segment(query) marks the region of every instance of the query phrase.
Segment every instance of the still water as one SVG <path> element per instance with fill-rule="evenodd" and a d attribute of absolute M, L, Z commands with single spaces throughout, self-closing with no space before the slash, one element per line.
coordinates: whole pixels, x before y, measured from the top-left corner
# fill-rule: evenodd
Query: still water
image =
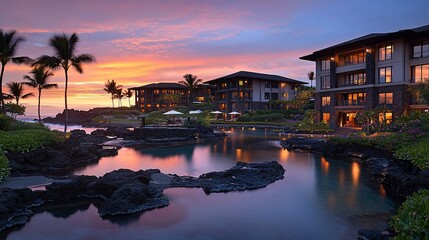
<path fill-rule="evenodd" d="M 285 178 L 262 189 L 241 192 L 219 193 L 207 195 L 200 189 L 192 189 L 178 188 L 165 190 L 165 194 L 170 200 L 171 204 L 167 207 L 116 219 L 101 219 L 98 215 L 96 207 L 88 203 L 76 205 L 56 207 L 36 214 L 23 228 L 9 233 L 8 239 L 192 239 L 356 239 L 358 229 L 378 227 L 394 208 L 394 203 L 385 194 L 381 187 L 368 187 L 366 183 L 370 180 L 369 172 L 358 163 L 339 159 L 332 159 L 304 152 L 289 152 L 281 148 L 279 144 L 280 136 L 267 130 L 256 130 L 227 129 L 228 138 L 191 145 L 160 148 L 144 148 L 138 149 L 124 148 L 120 150 L 118 156 L 102 158 L 97 164 L 75 171 L 75 174 L 83 174 L 100 176 L 115 169 L 126 168 L 134 170 L 153 168 L 157 168 L 166 173 L 197 176 L 205 172 L 223 170 L 232 167 L 238 161 L 251 162 L 278 161 L 286 168 Z"/>

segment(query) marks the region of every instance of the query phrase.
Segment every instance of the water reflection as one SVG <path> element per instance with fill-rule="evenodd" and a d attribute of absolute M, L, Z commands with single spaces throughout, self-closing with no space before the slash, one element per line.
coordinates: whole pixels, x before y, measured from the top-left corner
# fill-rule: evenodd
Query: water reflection
<path fill-rule="evenodd" d="M 168 207 L 126 217 L 106 219 L 99 218 L 96 207 L 91 204 L 87 209 L 74 212 L 66 219 L 58 219 L 44 213 L 38 214 L 21 230 L 11 234 L 12 239 L 25 239 L 30 236 L 34 238 L 53 239 L 60 234 L 67 239 L 97 238 L 110 239 L 141 239 L 143 235 L 147 239 L 185 239 L 282 239 L 286 236 L 291 239 L 354 239 L 363 221 L 361 216 L 370 216 L 380 212 L 386 214 L 393 209 L 393 202 L 384 195 L 378 186 L 374 190 L 364 185 L 370 178 L 366 170 L 358 163 L 324 157 L 304 152 L 289 152 L 281 148 L 279 144 L 280 136 L 267 130 L 254 130 L 228 129 L 228 138 L 192 145 L 163 148 L 142 148 L 138 149 L 124 148 L 120 150 L 118 156 L 102 158 L 98 164 L 77 171 L 76 174 L 100 175 L 122 167 L 134 170 L 153 168 L 159 168 L 162 172 L 197 176 L 205 172 L 223 170 L 232 167 L 237 161 L 258 162 L 277 160 L 286 168 L 285 179 L 274 183 L 265 188 L 252 191 L 205 195 L 201 189 L 169 189 L 164 192 L 171 202 Z"/>

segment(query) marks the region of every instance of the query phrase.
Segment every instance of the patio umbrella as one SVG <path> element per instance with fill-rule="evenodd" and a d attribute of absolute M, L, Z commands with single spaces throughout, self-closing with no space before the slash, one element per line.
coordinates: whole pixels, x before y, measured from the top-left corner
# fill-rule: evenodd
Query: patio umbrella
<path fill-rule="evenodd" d="M 204 112 L 200 110 L 196 110 L 194 111 L 189 111 L 189 114 L 199 114 Z"/>
<path fill-rule="evenodd" d="M 232 112 L 228 113 L 231 115 L 239 115 L 241 113 L 234 111 Z"/>
<path fill-rule="evenodd" d="M 223 112 L 219 111 L 213 111 L 209 113 L 216 114 L 223 114 Z"/>
<path fill-rule="evenodd" d="M 162 114 L 164 115 L 182 115 L 183 113 L 173 110 L 171 110 L 169 111 Z"/>

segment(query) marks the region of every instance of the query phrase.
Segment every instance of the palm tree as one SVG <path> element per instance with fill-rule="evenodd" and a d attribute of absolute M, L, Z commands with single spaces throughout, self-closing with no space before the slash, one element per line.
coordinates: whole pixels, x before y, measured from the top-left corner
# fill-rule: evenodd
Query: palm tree
<path fill-rule="evenodd" d="M 5 114 L 5 108 L 3 95 L 2 88 L 3 77 L 6 64 L 12 61 L 13 63 L 20 64 L 24 63 L 29 64 L 32 60 L 28 57 L 15 57 L 16 52 L 19 44 L 25 40 L 20 37 L 15 37 L 16 31 L 4 32 L 0 29 L 0 61 L 1 65 L 0 80 L 0 101 L 2 108 L 1 112 Z"/>
<path fill-rule="evenodd" d="M 58 84 L 49 84 L 48 81 L 51 76 L 53 76 L 53 73 L 48 69 L 44 66 L 37 66 L 33 68 L 33 70 L 29 73 L 31 73 L 33 77 L 26 75 L 23 78 L 29 81 L 21 83 L 23 84 L 33 88 L 37 88 L 38 92 L 38 115 L 39 123 L 41 123 L 40 105 L 41 99 L 41 93 L 43 89 L 47 89 L 58 88 Z"/>
<path fill-rule="evenodd" d="M 38 64 L 42 65 L 47 66 L 52 69 L 57 70 L 63 67 L 65 74 L 65 121 L 64 132 L 67 132 L 68 112 L 67 96 L 68 86 L 68 71 L 72 66 L 78 73 L 82 74 L 83 72 L 82 63 L 90 63 L 95 61 L 95 57 L 88 54 L 84 54 L 76 55 L 77 50 L 76 50 L 79 39 L 76 33 L 74 33 L 70 36 L 63 33 L 62 35 L 54 35 L 50 40 L 50 45 L 53 49 L 55 53 L 54 56 L 42 55 L 44 56 L 39 57 L 34 65 Z"/>
<path fill-rule="evenodd" d="M 34 95 L 35 94 L 31 93 L 24 94 L 23 84 L 22 83 L 14 82 L 10 82 L 12 83 L 8 83 L 7 86 L 9 89 L 9 94 L 10 98 L 15 99 L 17 105 L 19 105 L 19 101 L 21 98 L 24 99 L 34 96 Z"/>
<path fill-rule="evenodd" d="M 188 104 L 190 104 L 191 98 L 193 91 L 197 86 L 199 84 L 202 82 L 202 79 L 197 79 L 199 78 L 195 75 L 190 74 L 186 74 L 183 76 L 184 80 L 178 82 L 183 85 L 187 88 L 188 96 Z"/>
<path fill-rule="evenodd" d="M 122 88 L 118 87 L 115 93 L 115 96 L 118 100 L 118 107 L 122 107 L 122 100 L 125 96 L 125 93 Z"/>
<path fill-rule="evenodd" d="M 312 83 L 314 79 L 314 72 L 312 71 L 310 72 L 307 73 L 307 74 L 309 81 L 310 79 L 311 86 L 309 87 L 312 87 Z"/>
<path fill-rule="evenodd" d="M 114 109 L 114 100 L 116 96 L 117 92 L 119 88 L 122 88 L 122 85 L 118 85 L 115 80 L 108 80 L 106 84 L 105 82 L 105 88 L 102 89 L 111 95 L 112 105 Z"/>
<path fill-rule="evenodd" d="M 125 92 L 125 96 L 128 98 L 129 106 L 130 107 L 131 107 L 130 102 L 131 97 L 133 96 L 133 92 L 129 89 L 128 88 Z"/>

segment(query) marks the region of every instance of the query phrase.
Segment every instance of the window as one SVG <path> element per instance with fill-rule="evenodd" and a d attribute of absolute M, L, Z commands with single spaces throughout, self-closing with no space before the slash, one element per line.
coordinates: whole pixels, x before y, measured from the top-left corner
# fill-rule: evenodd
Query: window
<path fill-rule="evenodd" d="M 392 67 L 386 67 L 382 68 L 379 68 L 379 83 L 388 83 L 392 82 Z"/>
<path fill-rule="evenodd" d="M 232 81 L 231 83 L 230 81 L 230 89 L 233 89 L 237 88 L 237 82 L 236 81 Z"/>
<path fill-rule="evenodd" d="M 346 94 L 342 95 L 342 98 L 341 98 L 343 102 L 339 104 L 342 104 L 342 106 L 361 106 L 365 105 L 366 101 L 366 93 L 362 92 L 358 93 L 354 93 Z"/>
<path fill-rule="evenodd" d="M 342 55 L 340 58 L 340 63 L 343 65 L 351 65 L 356 64 L 363 63 L 366 61 L 365 56 L 365 52 L 363 51 L 361 52 L 359 52 L 351 54 Z"/>
<path fill-rule="evenodd" d="M 327 70 L 331 69 L 330 68 L 330 60 L 328 59 L 324 59 L 326 60 L 322 60 L 321 63 L 321 69 L 322 71 Z"/>
<path fill-rule="evenodd" d="M 155 94 L 159 94 L 160 91 L 158 90 L 154 90 L 153 93 Z"/>
<path fill-rule="evenodd" d="M 278 100 L 278 93 L 271 93 L 271 100 Z"/>
<path fill-rule="evenodd" d="M 272 88 L 278 88 L 279 84 L 276 82 L 272 82 L 271 85 Z"/>
<path fill-rule="evenodd" d="M 379 61 L 387 60 L 392 59 L 392 51 L 393 53 L 392 45 L 390 44 L 382 46 L 379 49 Z"/>
<path fill-rule="evenodd" d="M 388 124 L 392 122 L 393 116 L 392 112 L 388 111 L 380 113 L 379 114 L 379 122 L 381 123 Z"/>
<path fill-rule="evenodd" d="M 330 77 L 329 75 L 327 76 L 322 76 L 321 79 L 321 89 L 329 89 L 330 87 Z"/>
<path fill-rule="evenodd" d="M 379 93 L 379 104 L 393 104 L 393 93 L 391 92 L 388 92 L 384 93 Z"/>
<path fill-rule="evenodd" d="M 264 99 L 269 100 L 270 98 L 270 93 L 265 93 L 264 95 Z"/>
<path fill-rule="evenodd" d="M 330 113 L 323 113 L 322 116 L 322 121 L 328 123 L 330 118 Z"/>
<path fill-rule="evenodd" d="M 349 74 L 345 75 L 344 80 L 344 85 L 361 85 L 366 84 L 366 73 L 356 73 L 352 74 Z"/>
<path fill-rule="evenodd" d="M 271 83 L 267 81 L 265 83 L 265 88 L 271 88 Z"/>
<path fill-rule="evenodd" d="M 322 106 L 329 106 L 330 104 L 330 96 L 326 96 L 322 97 Z"/>
<path fill-rule="evenodd" d="M 429 81 L 429 64 L 424 64 L 426 65 L 421 65 L 413 66 L 411 71 L 412 77 L 411 82 L 417 83 L 420 82 L 425 82 Z"/>
<path fill-rule="evenodd" d="M 239 80 L 239 86 L 243 86 L 244 82 L 241 80 Z"/>
<path fill-rule="evenodd" d="M 429 55 L 429 42 L 428 40 L 413 44 L 412 48 L 413 50 L 413 58 L 428 57 Z"/>

